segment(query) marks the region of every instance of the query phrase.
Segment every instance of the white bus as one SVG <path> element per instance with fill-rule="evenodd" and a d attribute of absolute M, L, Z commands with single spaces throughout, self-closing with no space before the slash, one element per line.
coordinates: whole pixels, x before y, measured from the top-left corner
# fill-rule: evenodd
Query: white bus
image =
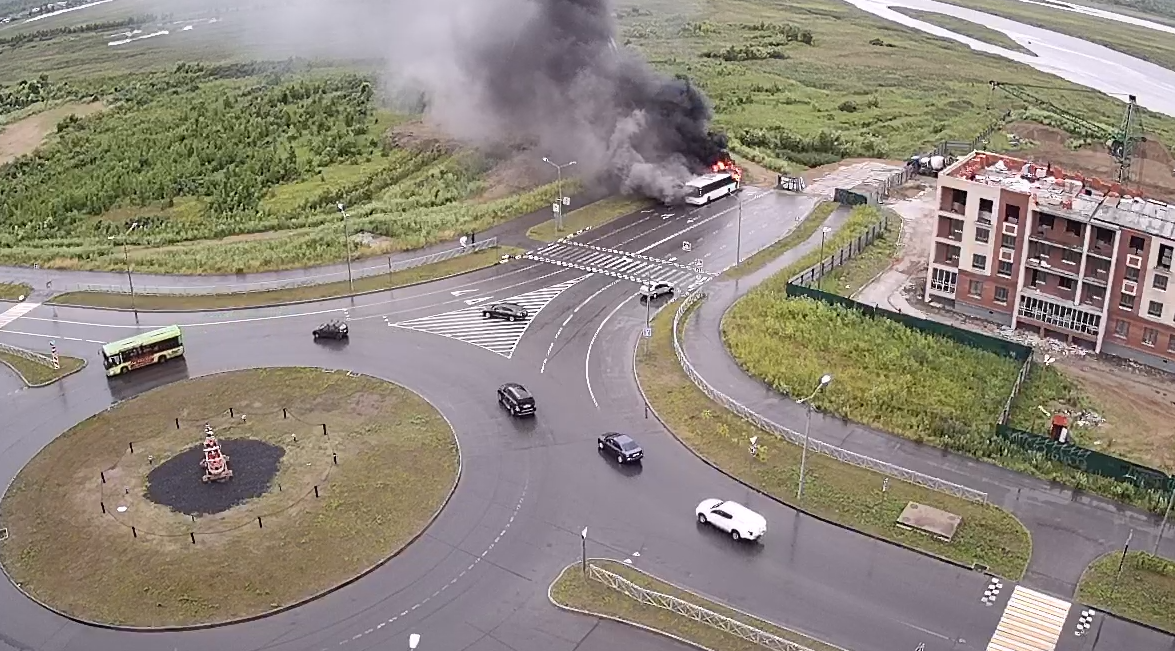
<path fill-rule="evenodd" d="M 740 180 L 730 172 L 715 172 L 698 177 L 684 184 L 686 192 L 684 199 L 686 203 L 694 205 L 705 205 L 717 199 L 735 193 L 740 187 Z"/>

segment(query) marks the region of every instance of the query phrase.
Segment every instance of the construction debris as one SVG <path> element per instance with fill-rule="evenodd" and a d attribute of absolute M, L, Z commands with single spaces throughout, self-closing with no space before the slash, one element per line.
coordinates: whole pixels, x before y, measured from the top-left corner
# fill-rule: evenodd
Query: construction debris
<path fill-rule="evenodd" d="M 1050 357 L 1047 353 L 1053 353 L 1065 356 L 1076 356 L 1083 357 L 1092 352 L 1087 349 L 1069 344 L 1053 338 L 1044 338 L 1032 333 L 1013 329 L 1007 326 L 1000 326 L 997 331 L 998 336 L 1011 341 L 1032 347 L 1032 348 L 1046 352 L 1046 365 L 1051 364 Z"/>

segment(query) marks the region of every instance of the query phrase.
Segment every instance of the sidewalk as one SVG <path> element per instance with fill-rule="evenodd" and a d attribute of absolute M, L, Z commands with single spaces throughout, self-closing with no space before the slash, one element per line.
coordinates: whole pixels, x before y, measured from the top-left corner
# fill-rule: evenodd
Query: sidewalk
<path fill-rule="evenodd" d="M 812 415 L 811 437 L 859 453 L 988 493 L 990 502 L 1014 513 L 1032 533 L 1033 552 L 1024 584 L 1071 599 L 1083 569 L 1097 556 L 1121 548 L 1133 528 L 1132 550 L 1153 550 L 1161 518 L 1113 502 L 1021 474 L 834 417 L 816 413 Z M 820 245 L 819 231 L 801 245 L 786 252 L 763 269 L 743 279 L 711 283 L 704 290 L 707 296 L 686 324 L 682 347 L 695 369 L 712 386 L 768 420 L 800 431 L 804 428 L 805 408 L 744 373 L 727 351 L 720 330 L 722 317 L 736 300 L 769 277 Z M 1175 557 L 1175 531 L 1167 531 L 1160 554 Z M 843 208 L 833 213 L 825 223 L 839 230 L 849 213 Z"/>
<path fill-rule="evenodd" d="M 319 278 L 322 283 L 347 279 L 347 263 L 341 262 L 328 265 L 268 272 L 208 275 L 182 275 L 134 273 L 133 277 L 136 290 L 147 291 L 160 288 L 205 288 L 202 293 L 224 293 L 249 289 L 242 285 L 303 281 L 308 278 Z M 126 272 L 79 271 L 21 267 L 0 267 L 0 282 L 25 282 L 34 288 L 32 296 L 43 299 L 58 293 L 76 290 L 85 285 L 101 285 L 130 291 Z M 477 242 L 496 236 L 500 245 L 528 249 L 537 244 L 525 235 L 531 227 L 552 218 L 550 205 L 475 234 Z M 458 248 L 458 241 L 451 241 L 420 249 L 399 252 L 391 255 L 352 260 L 351 266 L 353 274 L 362 269 L 378 268 L 386 269 L 389 259 L 393 262 L 413 259 Z M 573 197 L 568 210 L 573 210 L 606 196 L 607 192 L 597 190 Z M 270 289 L 274 286 L 259 286 L 255 289 Z M 340 259 L 342 255 L 342 245 L 340 237 Z"/>

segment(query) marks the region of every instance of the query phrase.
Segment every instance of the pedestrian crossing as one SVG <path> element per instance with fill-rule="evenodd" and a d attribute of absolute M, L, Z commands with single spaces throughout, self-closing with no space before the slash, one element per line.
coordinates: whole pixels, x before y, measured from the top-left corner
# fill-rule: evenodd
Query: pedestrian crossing
<path fill-rule="evenodd" d="M 541 310 L 563 292 L 589 276 L 585 275 L 563 283 L 503 299 L 487 298 L 470 299 L 467 303 L 476 303 L 469 307 L 445 313 L 389 324 L 389 326 L 430 333 L 472 344 L 510 359 L 525 332 Z M 522 321 L 509 321 L 483 318 L 482 311 L 486 305 L 503 302 L 516 303 L 526 308 L 530 317 Z"/>
<path fill-rule="evenodd" d="M 0 328 L 4 327 L 35 309 L 41 304 L 37 303 L 21 302 L 17 304 L 0 314 Z"/>
<path fill-rule="evenodd" d="M 1010 598 L 994 634 L 987 647 L 987 651 L 1054 651 L 1061 636 L 1072 603 L 1017 585 Z"/>
<path fill-rule="evenodd" d="M 655 258 L 650 256 L 570 241 L 557 241 L 542 248 L 525 254 L 524 258 L 643 284 L 667 282 L 679 291 L 690 291 L 713 278 L 717 274 L 704 271 L 700 257 L 688 264 Z"/>

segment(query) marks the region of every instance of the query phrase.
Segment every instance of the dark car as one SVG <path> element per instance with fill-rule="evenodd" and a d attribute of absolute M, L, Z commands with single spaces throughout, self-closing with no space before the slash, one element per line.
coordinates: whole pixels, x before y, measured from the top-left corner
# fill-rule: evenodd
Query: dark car
<path fill-rule="evenodd" d="M 497 390 L 498 402 L 512 415 L 516 417 L 535 415 L 536 405 L 534 397 L 521 385 L 516 383 L 506 383 Z"/>
<path fill-rule="evenodd" d="M 504 319 L 510 321 L 523 320 L 530 316 L 528 312 L 523 306 L 513 303 L 506 302 L 493 304 L 487 306 L 482 310 L 483 318 L 493 318 Z"/>
<path fill-rule="evenodd" d="M 615 455 L 618 463 L 640 462 L 643 457 L 643 449 L 628 435 L 612 432 L 598 437 L 598 448 L 605 452 Z"/>
<path fill-rule="evenodd" d="M 650 285 L 644 285 L 641 289 L 642 296 L 648 300 L 655 300 L 663 296 L 668 296 L 674 294 L 674 289 L 672 285 L 668 283 L 663 282 Z"/>
<path fill-rule="evenodd" d="M 315 340 L 322 338 L 341 340 L 345 340 L 349 338 L 349 329 L 347 324 L 339 321 L 331 321 L 321 325 L 313 331 L 313 336 Z"/>

